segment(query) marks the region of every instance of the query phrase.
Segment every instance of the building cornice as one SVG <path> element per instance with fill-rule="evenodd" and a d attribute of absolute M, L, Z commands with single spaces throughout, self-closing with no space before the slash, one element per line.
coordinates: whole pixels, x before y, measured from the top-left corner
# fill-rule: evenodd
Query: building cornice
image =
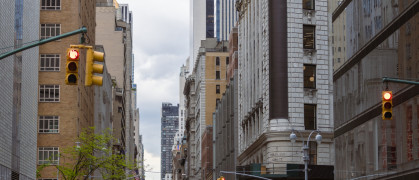
<path fill-rule="evenodd" d="M 266 132 L 262 134 L 249 146 L 243 152 L 238 155 L 237 159 L 239 163 L 245 161 L 247 157 L 248 158 L 265 145 L 270 142 L 279 141 L 284 141 L 291 142 L 289 138 L 292 131 L 290 130 L 288 131 L 284 131 Z M 333 141 L 333 132 L 320 132 L 323 138 L 322 142 L 325 143 L 332 143 Z M 306 141 L 308 137 L 312 131 L 308 130 L 303 130 L 305 131 L 298 131 L 300 132 L 298 136 L 297 143 L 299 142 Z M 310 139 L 314 141 L 314 136 L 312 135 Z"/>
<path fill-rule="evenodd" d="M 247 10 L 249 3 L 250 5 L 250 0 L 236 0 L 236 10 L 238 11 L 239 15 L 239 23 L 241 18 L 242 19 L 244 15 Z"/>

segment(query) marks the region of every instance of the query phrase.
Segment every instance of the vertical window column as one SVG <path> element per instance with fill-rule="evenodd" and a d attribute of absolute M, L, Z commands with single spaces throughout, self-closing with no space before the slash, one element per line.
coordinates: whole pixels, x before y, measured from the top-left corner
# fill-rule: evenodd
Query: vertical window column
<path fill-rule="evenodd" d="M 316 118 L 316 105 L 310 104 L 304 104 L 304 122 L 305 130 L 315 130 L 317 129 Z"/>
<path fill-rule="evenodd" d="M 306 49 L 315 49 L 315 26 L 309 25 L 303 25 L 303 48 Z"/>

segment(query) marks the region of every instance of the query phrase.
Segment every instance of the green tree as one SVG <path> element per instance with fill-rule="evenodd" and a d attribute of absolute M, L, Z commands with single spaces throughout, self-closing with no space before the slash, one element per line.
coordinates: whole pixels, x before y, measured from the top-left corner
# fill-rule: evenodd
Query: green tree
<path fill-rule="evenodd" d="M 48 164 L 39 166 L 37 172 L 38 178 L 41 170 L 47 166 L 55 166 L 64 180 L 88 179 L 95 172 L 99 172 L 103 179 L 122 179 L 133 176 L 125 172 L 138 168 L 133 162 L 127 162 L 124 154 L 118 154 L 112 150 L 112 143 L 115 140 L 112 135 L 109 129 L 98 134 L 94 132 L 94 126 L 83 131 L 77 139 L 78 144 L 72 147 L 66 148 L 59 154 L 60 162 L 58 165 Z"/>

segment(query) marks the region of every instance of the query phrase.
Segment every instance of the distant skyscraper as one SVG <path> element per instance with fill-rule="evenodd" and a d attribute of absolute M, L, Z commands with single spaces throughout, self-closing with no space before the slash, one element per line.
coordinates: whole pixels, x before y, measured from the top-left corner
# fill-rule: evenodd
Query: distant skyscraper
<path fill-rule="evenodd" d="M 214 0 L 206 0 L 206 38 L 213 38 L 214 36 Z"/>
<path fill-rule="evenodd" d="M 129 11 L 129 7 L 128 4 L 119 4 L 119 6 L 117 14 L 117 20 L 121 20 L 128 23 L 132 23 L 132 13 L 133 12 Z"/>
<path fill-rule="evenodd" d="M 180 67 L 179 82 L 179 120 L 178 131 L 174 139 L 174 142 L 172 150 L 179 150 L 180 146 L 182 143 L 182 139 L 184 135 L 185 125 L 185 119 L 186 115 L 185 110 L 185 105 L 184 100 L 185 102 L 185 97 L 183 94 L 185 84 L 187 76 L 189 75 L 189 70 L 188 72 L 189 66 L 189 59 L 190 58 L 186 59 L 186 65 L 182 65 L 181 69 Z"/>
<path fill-rule="evenodd" d="M 236 23 L 238 19 L 238 14 L 236 10 L 235 4 L 236 0 L 215 0 L 215 37 L 216 37 L 218 41 L 228 40 L 229 39 L 229 35 L 232 29 L 233 28 L 234 28 Z"/>
<path fill-rule="evenodd" d="M 35 179 L 37 153 L 36 152 L 38 96 L 38 79 L 39 47 L 34 47 L 0 60 L 0 138 L 0 179 L 16 179 L 14 178 L 29 180 Z M 39 39 L 40 19 L 40 0 L 29 1 L 19 0 L 2 0 L 0 8 L 1 16 L 0 23 L 4 25 L 0 27 L 1 31 L 0 35 L 1 47 L 0 54 L 7 52 L 20 47 L 25 43 Z"/>
<path fill-rule="evenodd" d="M 201 40 L 205 40 L 207 38 L 214 38 L 214 0 L 190 0 L 190 10 L 191 20 L 190 24 L 191 32 L 190 37 L 191 35 L 190 42 L 190 58 L 191 64 L 190 68 L 194 67 L 193 65 L 197 57 L 198 52 L 201 45 Z"/>
<path fill-rule="evenodd" d="M 173 107 L 171 103 L 166 103 L 162 103 L 161 127 L 161 176 L 162 180 L 165 179 L 165 175 L 167 174 L 171 174 L 172 172 L 172 168 L 171 170 L 172 164 L 172 148 L 174 137 L 178 129 L 178 118 L 179 105 Z"/>

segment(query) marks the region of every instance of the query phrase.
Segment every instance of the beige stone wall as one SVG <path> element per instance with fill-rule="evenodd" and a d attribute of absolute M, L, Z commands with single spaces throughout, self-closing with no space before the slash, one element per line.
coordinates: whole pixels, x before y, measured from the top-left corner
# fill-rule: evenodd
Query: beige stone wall
<path fill-rule="evenodd" d="M 205 64 L 206 71 L 205 75 L 206 87 L 205 95 L 206 97 L 206 110 L 205 108 L 206 117 L 205 121 L 206 125 L 213 125 L 213 120 L 212 115 L 215 111 L 216 103 L 216 98 L 221 99 L 224 92 L 226 88 L 227 83 L 226 76 L 226 59 L 229 55 L 229 52 L 206 52 L 206 59 Z M 216 57 L 220 57 L 220 66 L 216 66 Z M 216 78 L 216 72 L 218 69 L 220 72 L 220 78 L 218 81 Z M 216 95 L 216 85 L 220 85 L 220 93 Z"/>
<path fill-rule="evenodd" d="M 123 84 L 124 76 L 122 69 L 124 69 L 124 52 L 123 35 L 123 31 L 115 31 L 116 24 L 115 23 L 115 11 L 116 11 L 115 7 L 97 7 L 96 10 L 97 20 L 96 18 L 97 23 L 96 28 L 96 40 L 97 38 L 96 44 L 103 45 L 106 53 L 106 62 L 108 70 L 112 77 L 116 77 L 117 88 L 123 88 Z"/>
<path fill-rule="evenodd" d="M 58 147 L 61 153 L 63 149 L 76 145 L 75 140 L 82 129 L 93 125 L 93 87 L 84 87 L 85 55 L 85 50 L 81 50 L 79 66 L 79 78 L 78 85 L 66 85 L 64 79 L 65 79 L 66 51 L 70 44 L 79 44 L 81 35 L 76 35 L 53 42 L 42 45 L 39 49 L 40 54 L 60 54 L 61 59 L 59 72 L 39 72 L 39 85 L 60 85 L 60 101 L 52 103 L 43 102 L 39 103 L 38 116 L 50 115 L 59 116 L 59 134 L 38 134 L 38 147 Z M 61 0 L 61 10 L 51 11 L 53 10 L 41 10 L 40 19 L 40 24 L 61 24 L 61 34 L 79 29 L 84 26 L 88 29 L 87 36 L 88 36 L 87 45 L 95 45 L 95 1 L 91 0 L 81 1 L 65 0 Z M 47 167 L 41 172 L 42 178 L 52 178 L 57 177 L 57 170 L 53 167 Z M 60 160 L 61 165 L 66 161 Z"/>

